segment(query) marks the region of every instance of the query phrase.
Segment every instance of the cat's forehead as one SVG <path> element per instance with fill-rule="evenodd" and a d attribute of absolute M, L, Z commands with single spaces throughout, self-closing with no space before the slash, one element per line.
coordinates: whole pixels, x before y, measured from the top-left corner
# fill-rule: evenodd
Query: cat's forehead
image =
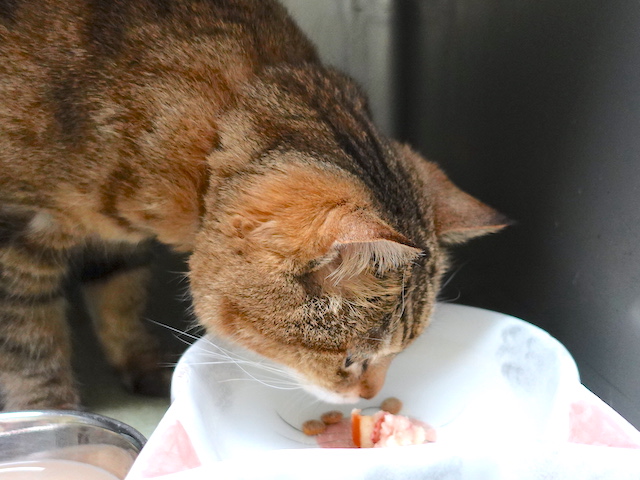
<path fill-rule="evenodd" d="M 407 329 L 406 320 L 400 319 L 398 314 L 394 315 L 387 314 L 375 327 L 369 329 L 366 333 L 358 335 L 353 347 L 353 351 L 358 351 L 361 355 L 370 356 L 383 356 L 394 355 L 400 352 L 404 349 L 406 342 L 406 336 L 403 332 Z M 396 316 L 393 321 L 389 321 L 388 317 Z"/>

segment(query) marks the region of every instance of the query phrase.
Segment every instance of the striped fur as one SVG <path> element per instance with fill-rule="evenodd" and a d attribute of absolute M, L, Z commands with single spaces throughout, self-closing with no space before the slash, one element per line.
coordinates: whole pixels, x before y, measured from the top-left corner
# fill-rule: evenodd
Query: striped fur
<path fill-rule="evenodd" d="M 322 389 L 332 398 L 372 397 L 380 388 L 389 361 L 425 329 L 445 267 L 447 244 L 498 229 L 505 221 L 495 212 L 455 188 L 435 165 L 381 135 L 372 122 L 364 95 L 351 79 L 321 64 L 313 47 L 279 5 L 270 0 L 0 0 L 0 364 L 0 384 L 6 409 L 77 406 L 78 400 L 69 365 L 70 352 L 65 316 L 64 284 L 80 259 L 89 266 L 85 295 L 110 361 L 131 388 L 159 393 L 164 383 L 157 369 L 158 349 L 139 322 L 148 275 L 146 247 L 154 239 L 191 255 L 189 275 L 196 313 L 203 326 L 293 368 L 304 382 Z"/>

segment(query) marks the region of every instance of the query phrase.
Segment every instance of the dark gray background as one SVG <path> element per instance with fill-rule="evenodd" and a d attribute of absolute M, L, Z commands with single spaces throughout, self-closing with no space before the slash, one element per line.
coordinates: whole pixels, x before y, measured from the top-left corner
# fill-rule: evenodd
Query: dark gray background
<path fill-rule="evenodd" d="M 640 196 L 640 1 L 542 0 L 284 0 L 317 44 L 326 60 L 352 73 L 372 95 L 374 113 L 385 130 L 411 143 L 432 160 L 439 162 L 457 184 L 518 222 L 500 235 L 479 239 L 455 251 L 453 275 L 441 299 L 505 312 L 539 325 L 564 343 L 576 359 L 584 384 L 640 428 Z"/>

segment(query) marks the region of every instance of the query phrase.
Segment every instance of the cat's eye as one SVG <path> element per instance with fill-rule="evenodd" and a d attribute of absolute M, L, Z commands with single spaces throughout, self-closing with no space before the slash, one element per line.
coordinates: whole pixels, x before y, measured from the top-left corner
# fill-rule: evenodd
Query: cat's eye
<path fill-rule="evenodd" d="M 344 368 L 348 368 L 355 363 L 355 362 L 354 358 L 350 355 L 347 355 L 347 356 L 344 361 Z"/>
<path fill-rule="evenodd" d="M 366 371 L 369 365 L 369 359 L 364 359 L 364 360 L 356 358 L 354 355 L 346 355 L 342 368 L 347 369 L 353 365 L 359 365 L 362 372 Z"/>

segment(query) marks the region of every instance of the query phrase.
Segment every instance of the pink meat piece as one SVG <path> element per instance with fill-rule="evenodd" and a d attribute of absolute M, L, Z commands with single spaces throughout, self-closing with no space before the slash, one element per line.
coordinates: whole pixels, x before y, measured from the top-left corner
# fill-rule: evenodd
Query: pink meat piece
<path fill-rule="evenodd" d="M 372 434 L 372 440 L 374 447 L 384 447 L 414 445 L 435 441 L 435 431 L 428 425 L 401 415 L 395 415 L 382 411 L 378 411 L 374 416 L 374 430 Z"/>
<path fill-rule="evenodd" d="M 411 445 L 436 441 L 436 431 L 429 424 L 401 415 L 394 415 L 384 411 L 380 411 L 372 416 L 373 424 L 373 429 L 371 433 L 371 442 L 364 442 L 371 444 L 375 447 L 383 447 Z M 357 448 L 352 439 L 351 419 L 345 418 L 341 422 L 328 426 L 324 432 L 316 436 L 318 446 L 325 448 Z"/>

